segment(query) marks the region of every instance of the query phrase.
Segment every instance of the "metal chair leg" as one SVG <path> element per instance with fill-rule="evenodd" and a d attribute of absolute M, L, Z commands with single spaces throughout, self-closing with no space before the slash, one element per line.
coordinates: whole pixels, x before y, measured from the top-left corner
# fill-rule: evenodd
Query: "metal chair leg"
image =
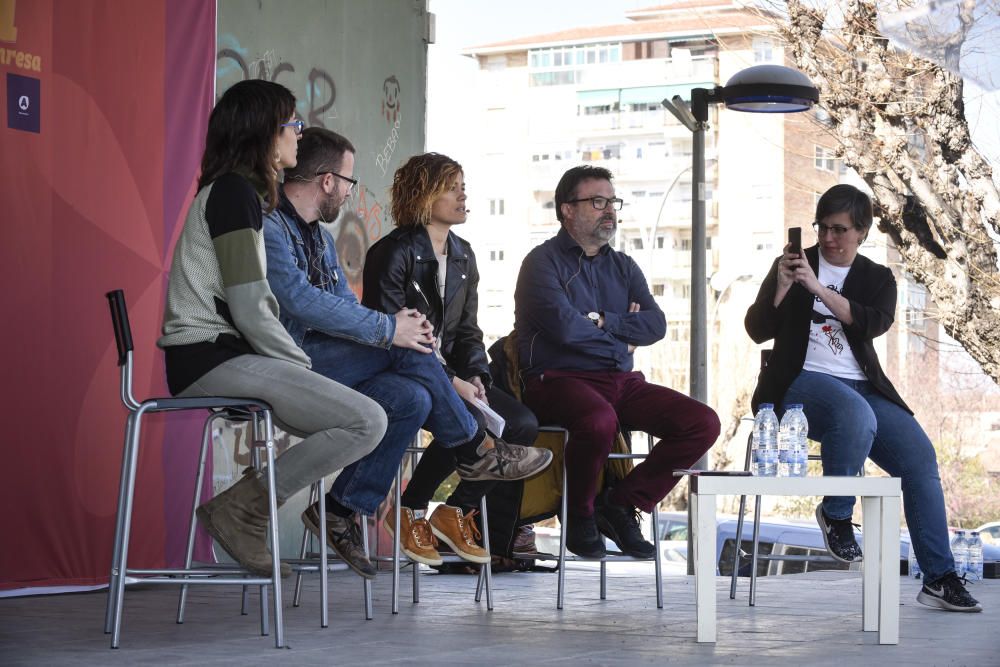
<path fill-rule="evenodd" d="M 121 522 L 121 531 L 117 575 L 115 579 L 113 610 L 111 648 L 118 648 L 120 644 L 121 626 L 123 607 L 123 601 L 128 559 L 128 552 L 134 496 L 134 490 L 139 454 L 139 447 L 141 431 L 141 420 L 148 406 L 142 405 L 134 412 L 130 441 L 126 443 L 128 470 L 124 483 L 124 516 Z"/>
<path fill-rule="evenodd" d="M 558 561 L 557 594 L 557 610 L 563 609 L 564 599 L 566 554 L 567 515 L 568 511 L 566 469 L 565 462 L 565 446 L 563 452 L 563 474 L 562 493 L 560 513 L 560 537 Z"/>
<path fill-rule="evenodd" d="M 372 620 L 373 616 L 373 606 L 372 581 L 367 578 L 363 578 L 363 588 L 365 615 L 365 620 Z M 368 515 L 360 515 L 359 519 L 361 523 L 362 537 L 362 545 L 365 553 L 370 555 L 370 549 L 368 523 Z"/>
<path fill-rule="evenodd" d="M 738 576 L 742 554 L 742 535 L 746 505 L 746 496 L 741 494 L 738 515 L 736 533 L 732 563 L 732 568 L 730 588 L 730 599 L 735 599 Z"/>
<path fill-rule="evenodd" d="M 309 549 L 313 540 L 313 536 L 309 530 L 303 527 L 302 538 L 300 542 L 299 559 L 305 559 L 308 557 Z M 301 570 L 296 573 L 296 578 L 292 602 L 292 606 L 296 608 L 300 606 L 303 584 L 304 574 Z M 315 484 L 310 487 L 310 493 L 307 506 L 310 506 L 317 501 L 317 488 Z"/>
<path fill-rule="evenodd" d="M 127 493 L 127 479 L 130 468 L 131 440 L 131 434 L 134 427 L 134 414 L 130 412 L 126 420 L 126 425 L 122 456 L 122 463 L 120 475 L 119 495 L 116 516 L 116 525 L 114 539 L 112 560 L 110 569 L 104 632 L 109 635 L 112 631 L 115 606 L 115 592 L 117 588 L 117 580 L 122 570 L 121 549 L 125 515 L 124 509 Z"/>
<path fill-rule="evenodd" d="M 492 612 L 493 608 L 492 587 L 492 578 L 491 563 L 486 563 L 481 565 L 480 570 L 480 580 L 485 582 L 487 602 L 487 610 Z M 482 526 L 483 542 L 484 548 L 487 554 L 491 554 L 489 538 L 489 530 L 487 510 L 487 503 L 485 495 L 481 498 L 480 505 L 480 515 L 482 518 Z M 476 601 L 479 602 L 479 587 L 477 583 L 477 588 Z"/>
<path fill-rule="evenodd" d="M 273 608 L 275 627 L 275 648 L 282 648 L 284 644 L 282 598 L 280 565 L 280 545 L 277 522 L 278 510 L 276 491 L 275 461 L 274 431 L 271 412 L 264 412 L 265 447 L 267 459 L 267 476 L 270 517 L 269 528 L 271 544 L 272 562 Z"/>
<path fill-rule="evenodd" d="M 750 587 L 749 600 L 749 606 L 755 606 L 755 600 L 759 543 L 761 503 L 761 495 L 755 496 L 755 503 L 753 533 L 753 541 L 751 561 Z"/>
<path fill-rule="evenodd" d="M 197 523 L 196 512 L 201 496 L 201 490 L 203 482 L 208 450 L 216 420 L 216 415 L 210 415 L 206 420 L 203 430 L 202 444 L 199 457 L 194 488 L 192 508 L 190 518 L 184 565 L 184 569 L 191 569 L 193 561 L 193 555 Z M 176 623 L 180 624 L 184 623 L 184 614 L 189 586 L 183 585 L 180 590 Z"/>
<path fill-rule="evenodd" d="M 393 503 L 394 511 L 393 521 L 394 533 L 392 563 L 392 614 L 399 614 L 399 609 L 400 561 L 400 549 L 401 537 L 400 533 L 401 515 L 401 483 L 403 471 L 403 467 L 401 462 L 394 487 L 394 499 Z"/>
<path fill-rule="evenodd" d="M 662 610 L 663 606 L 662 571 L 660 545 L 659 525 L 658 518 L 658 503 L 653 505 L 652 516 L 652 532 L 653 544 L 655 548 L 654 565 L 655 570 L 656 590 L 657 608 Z"/>
<path fill-rule="evenodd" d="M 325 499 L 325 480 L 321 478 L 314 484 L 319 508 L 320 534 L 319 542 L 320 550 L 320 560 L 319 564 L 320 572 L 320 622 L 321 628 L 327 628 L 329 624 L 329 579 L 328 575 L 329 569 L 329 546 L 327 540 L 327 515 Z"/>

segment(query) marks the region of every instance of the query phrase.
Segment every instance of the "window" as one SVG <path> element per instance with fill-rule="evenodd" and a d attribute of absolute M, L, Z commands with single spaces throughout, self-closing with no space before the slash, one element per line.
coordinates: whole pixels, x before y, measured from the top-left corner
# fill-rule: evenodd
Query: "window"
<path fill-rule="evenodd" d="M 631 240 L 631 248 L 634 250 L 643 250 L 643 241 L 641 237 L 637 237 L 632 239 Z"/>
<path fill-rule="evenodd" d="M 490 250 L 489 257 L 490 261 L 496 261 L 500 262 L 504 261 L 504 250 Z"/>
<path fill-rule="evenodd" d="M 837 168 L 837 162 L 834 151 L 832 149 L 817 145 L 815 148 L 815 168 L 826 171 L 835 172 Z"/>
<path fill-rule="evenodd" d="M 665 246 L 665 237 L 661 235 L 658 235 L 655 240 L 655 249 L 663 249 Z"/>
<path fill-rule="evenodd" d="M 772 233 L 768 232 L 759 233 L 753 233 L 753 243 L 755 251 L 762 252 L 770 252 L 774 251 L 774 237 Z"/>
<path fill-rule="evenodd" d="M 692 242 L 691 238 L 682 238 L 678 240 L 677 248 L 682 251 L 690 251 L 692 246 Z"/>
<path fill-rule="evenodd" d="M 504 199 L 490 199 L 490 216 L 504 215 Z"/>
<path fill-rule="evenodd" d="M 664 296 L 665 292 L 665 283 L 654 283 L 652 287 L 652 292 L 653 296 Z"/>
<path fill-rule="evenodd" d="M 752 47 L 754 54 L 754 63 L 767 63 L 773 61 L 773 43 L 771 39 L 767 38 L 758 37 L 753 39 Z"/>

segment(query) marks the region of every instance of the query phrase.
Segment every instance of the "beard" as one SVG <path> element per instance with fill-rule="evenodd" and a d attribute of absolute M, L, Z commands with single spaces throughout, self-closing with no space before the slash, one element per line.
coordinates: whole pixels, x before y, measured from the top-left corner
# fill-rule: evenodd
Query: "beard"
<path fill-rule="evenodd" d="M 319 207 L 319 211 L 322 222 L 332 222 L 336 220 L 340 210 L 342 202 L 338 202 L 332 197 L 328 197 Z"/>
<path fill-rule="evenodd" d="M 606 219 L 601 219 L 598 223 L 594 231 L 594 236 L 604 242 L 609 242 L 614 236 L 617 230 L 617 221 Z M 612 222 L 612 227 L 606 229 L 602 226 L 607 222 Z"/>

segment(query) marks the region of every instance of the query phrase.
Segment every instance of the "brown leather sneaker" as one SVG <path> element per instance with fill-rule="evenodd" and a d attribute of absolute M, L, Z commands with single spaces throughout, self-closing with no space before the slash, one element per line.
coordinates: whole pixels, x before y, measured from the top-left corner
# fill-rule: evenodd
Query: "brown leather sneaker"
<path fill-rule="evenodd" d="M 443 565 L 443 560 L 436 548 L 438 543 L 426 518 L 415 519 L 412 508 L 400 506 L 400 549 L 411 560 L 431 566 Z M 390 535 L 394 535 L 394 511 L 391 506 L 384 525 Z"/>
<path fill-rule="evenodd" d="M 455 553 L 464 559 L 476 563 L 487 564 L 491 562 L 490 554 L 484 549 L 478 545 L 477 540 L 482 538 L 480 532 L 473 518 L 478 511 L 472 510 L 465 516 L 460 508 L 442 504 L 437 507 L 430 518 L 430 525 L 434 535 L 453 549 Z"/>

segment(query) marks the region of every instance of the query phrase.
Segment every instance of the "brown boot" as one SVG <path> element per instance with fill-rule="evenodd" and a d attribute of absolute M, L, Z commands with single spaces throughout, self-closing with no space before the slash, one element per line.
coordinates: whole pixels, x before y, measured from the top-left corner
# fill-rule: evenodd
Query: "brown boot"
<path fill-rule="evenodd" d="M 416 518 L 412 509 L 401 505 L 400 510 L 400 533 L 399 537 L 401 551 L 413 561 L 431 566 L 437 566 L 444 563 L 436 548 L 438 543 L 426 518 Z M 393 509 L 391 506 L 384 525 L 388 533 L 393 536 Z"/>
<path fill-rule="evenodd" d="M 475 563 L 486 564 L 491 562 L 490 554 L 476 542 L 482 537 L 474 519 L 478 511 L 472 510 L 463 516 L 462 508 L 442 504 L 435 509 L 430 519 L 430 524 L 434 535 L 453 549 L 455 553 L 464 559 Z"/>
<path fill-rule="evenodd" d="M 272 556 L 267 545 L 267 530 L 269 515 L 267 488 L 256 471 L 248 469 L 241 480 L 208 502 L 197 508 L 196 513 L 198 520 L 218 544 L 244 568 L 257 576 L 270 576 L 272 572 Z M 281 562 L 281 577 L 290 577 L 291 567 Z"/>

